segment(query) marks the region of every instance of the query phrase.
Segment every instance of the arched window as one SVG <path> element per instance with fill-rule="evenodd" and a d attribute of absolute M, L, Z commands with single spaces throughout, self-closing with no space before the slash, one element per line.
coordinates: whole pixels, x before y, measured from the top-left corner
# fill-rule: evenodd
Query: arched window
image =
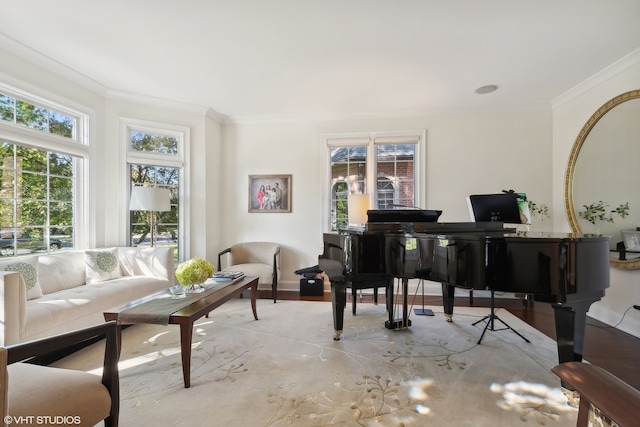
<path fill-rule="evenodd" d="M 348 225 L 348 216 L 347 201 L 349 192 L 348 191 L 348 184 L 344 181 L 337 181 L 333 186 L 331 200 L 332 205 L 331 212 L 331 228 L 333 231 Z"/>
<path fill-rule="evenodd" d="M 379 177 L 377 185 L 377 203 L 378 209 L 384 210 L 389 209 L 393 209 L 397 205 L 396 200 L 396 194 L 395 187 L 390 179 L 383 177 Z"/>

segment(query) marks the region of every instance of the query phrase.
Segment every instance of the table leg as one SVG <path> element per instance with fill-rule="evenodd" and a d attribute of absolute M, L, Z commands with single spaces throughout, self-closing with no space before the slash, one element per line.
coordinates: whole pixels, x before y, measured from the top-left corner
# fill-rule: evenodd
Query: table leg
<path fill-rule="evenodd" d="M 183 373 L 183 377 L 185 389 L 190 387 L 190 371 L 191 349 L 192 340 L 193 324 L 191 321 L 186 323 L 180 323 L 181 346 L 181 350 Z"/>
<path fill-rule="evenodd" d="M 403 308 L 402 327 L 405 328 L 411 325 L 409 320 L 408 297 L 408 278 L 402 278 L 403 298 Z"/>
<path fill-rule="evenodd" d="M 257 291 L 258 286 L 257 281 L 251 288 L 251 305 L 255 321 L 256 320 L 258 320 L 257 309 L 256 307 Z"/>
<path fill-rule="evenodd" d="M 121 354 L 122 344 L 121 346 L 122 340 L 121 336 L 122 334 L 122 327 L 120 324 L 116 323 L 116 329 L 115 327 L 116 333 L 116 341 L 118 352 L 118 361 L 120 358 Z"/>

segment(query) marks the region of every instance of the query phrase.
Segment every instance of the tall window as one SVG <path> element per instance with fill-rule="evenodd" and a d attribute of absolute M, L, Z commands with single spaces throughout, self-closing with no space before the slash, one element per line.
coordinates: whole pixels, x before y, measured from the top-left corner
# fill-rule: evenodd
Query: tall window
<path fill-rule="evenodd" d="M 170 190 L 171 210 L 166 212 L 130 211 L 130 241 L 133 246 L 149 246 L 151 242 L 151 227 L 154 227 L 154 242 L 156 246 L 166 246 L 174 248 L 176 262 L 181 260 L 181 241 L 180 237 L 184 232 L 184 225 L 181 221 L 181 195 L 184 191 L 183 185 L 184 167 L 183 161 L 185 142 L 188 137 L 188 129 L 169 126 L 160 124 L 124 119 L 128 149 L 128 162 L 130 182 L 130 187 L 140 185 L 162 187 Z"/>
<path fill-rule="evenodd" d="M 0 83 L 0 256 L 11 256 L 76 247 L 77 231 L 83 227 L 81 218 L 84 207 L 78 205 L 84 161 L 88 156 L 87 142 L 83 131 L 86 127 L 87 116 L 69 108 L 9 86 Z"/>
<path fill-rule="evenodd" d="M 337 146 L 330 147 L 331 169 L 332 178 L 331 185 L 331 213 L 330 218 L 332 230 L 336 230 L 347 225 L 347 217 L 348 213 L 347 200 L 349 194 L 360 194 L 365 192 L 366 187 L 367 161 L 367 146 Z"/>
<path fill-rule="evenodd" d="M 416 144 L 376 144 L 377 196 L 377 203 L 378 209 L 392 209 L 396 207 L 410 208 L 416 206 L 415 189 L 415 176 L 414 172 Z"/>
<path fill-rule="evenodd" d="M 325 140 L 329 153 L 329 181 L 328 185 L 329 205 L 328 217 L 330 230 L 335 231 L 347 225 L 348 211 L 347 199 L 349 194 L 372 194 L 372 208 L 378 209 L 411 208 L 418 206 L 417 191 L 418 152 L 421 144 L 424 140 L 424 131 L 390 133 L 384 132 L 349 134 L 337 134 L 325 135 Z M 374 175 L 377 180 L 366 179 Z"/>

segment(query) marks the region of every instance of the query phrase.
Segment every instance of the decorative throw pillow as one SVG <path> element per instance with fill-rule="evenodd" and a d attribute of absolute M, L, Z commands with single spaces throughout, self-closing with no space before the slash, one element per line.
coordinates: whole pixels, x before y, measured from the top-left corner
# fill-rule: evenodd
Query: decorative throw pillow
<path fill-rule="evenodd" d="M 86 266 L 85 271 L 87 284 L 97 283 L 117 278 L 122 276 L 118 255 L 117 248 L 109 248 L 111 249 L 99 250 L 88 250 L 84 252 L 85 256 L 85 262 Z"/>
<path fill-rule="evenodd" d="M 38 257 L 25 257 L 23 258 L 17 258 L 7 261 L 0 262 L 0 271 L 13 271 L 21 273 L 24 282 L 26 287 L 28 301 L 43 296 L 42 289 L 39 282 L 38 271 Z"/>

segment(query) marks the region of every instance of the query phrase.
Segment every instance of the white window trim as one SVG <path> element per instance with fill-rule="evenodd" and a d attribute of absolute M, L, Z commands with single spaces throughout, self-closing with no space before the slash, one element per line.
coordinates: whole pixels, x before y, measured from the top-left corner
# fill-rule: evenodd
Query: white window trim
<path fill-rule="evenodd" d="M 366 184 L 366 193 L 372 195 L 371 204 L 377 203 L 377 179 L 375 179 L 377 175 L 375 158 L 376 154 L 375 149 L 375 144 L 403 144 L 412 143 L 416 146 L 414 162 L 414 192 L 417 206 L 422 206 L 424 201 L 422 195 L 422 182 L 423 170 L 426 164 L 426 159 L 421 158 L 426 140 L 426 130 L 402 130 L 397 131 L 352 132 L 344 133 L 328 133 L 321 136 L 321 152 L 325 153 L 324 158 L 324 183 L 322 187 L 322 204 L 323 232 L 328 232 L 331 228 L 329 211 L 331 206 L 331 189 L 329 184 L 331 175 L 331 168 L 329 152 L 331 147 L 367 145 L 367 177 L 375 177 L 372 179 L 368 178 Z"/>
<path fill-rule="evenodd" d="M 86 112 L 86 107 L 60 97 L 37 88 L 29 86 L 0 74 L 0 92 L 6 95 L 28 102 L 33 105 L 60 112 L 75 120 L 74 133 L 73 138 L 66 138 L 38 130 L 32 129 L 15 123 L 0 121 L 3 126 L 20 135 L 28 135 L 32 137 L 42 136 L 53 141 L 57 144 L 67 144 L 73 146 L 80 144 L 85 146 L 89 145 L 88 130 L 90 116 L 95 116 L 95 112 Z M 10 81 L 13 85 L 3 83 L 3 81 Z"/>
<path fill-rule="evenodd" d="M 121 164 L 126 165 L 126 173 L 122 173 L 120 186 L 123 195 L 122 206 L 127 207 L 121 211 L 121 223 L 126 225 L 122 231 L 121 241 L 127 241 L 131 227 L 128 207 L 130 199 L 130 178 L 128 165 L 131 163 L 146 164 L 178 168 L 180 172 L 179 181 L 180 179 L 178 215 L 179 220 L 178 231 L 178 249 L 181 260 L 189 258 L 188 248 L 185 237 L 190 235 L 189 221 L 185 220 L 189 217 L 189 211 L 188 194 L 190 194 L 188 178 L 189 177 L 188 164 L 185 160 L 189 157 L 190 135 L 190 128 L 186 126 L 175 125 L 122 117 L 120 121 L 121 143 L 124 158 Z M 178 141 L 178 153 L 171 155 L 152 153 L 145 153 L 129 149 L 129 134 L 131 130 L 154 134 L 158 134 L 174 136 Z"/>
<path fill-rule="evenodd" d="M 75 194 L 74 231 L 74 247 L 78 249 L 95 246 L 95 223 L 90 212 L 95 211 L 95 202 L 94 191 L 89 190 L 90 164 L 95 161 L 95 147 L 91 145 L 89 141 L 96 141 L 96 112 L 82 105 L 36 87 L 17 80 L 0 73 L 0 92 L 45 108 L 49 108 L 63 113 L 76 119 L 74 139 L 36 130 L 17 124 L 0 120 L 0 139 L 4 139 L 24 146 L 71 155 L 77 159 L 74 175 L 76 185 Z"/>

